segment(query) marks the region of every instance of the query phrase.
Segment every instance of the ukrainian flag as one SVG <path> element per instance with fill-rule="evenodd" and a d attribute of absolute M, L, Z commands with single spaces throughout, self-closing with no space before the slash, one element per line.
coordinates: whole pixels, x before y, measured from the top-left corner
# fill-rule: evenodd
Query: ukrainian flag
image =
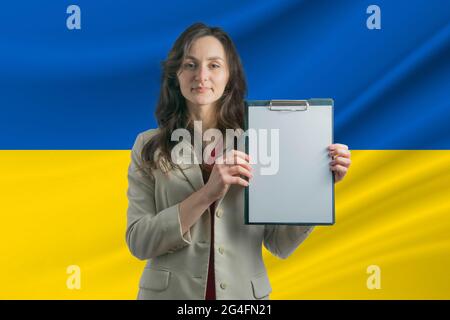
<path fill-rule="evenodd" d="M 155 4 L 145 1 L 118 0 L 113 2 L 79 0 L 74 8 L 72 1 L 38 1 L 2 3 L 0 13 L 0 212 L 0 299 L 135 299 L 139 277 L 144 263 L 132 257 L 125 244 L 127 171 L 131 147 L 137 133 L 156 126 L 153 114 L 159 90 L 160 64 L 178 35 L 189 25 L 198 21 L 220 26 L 231 35 L 242 58 L 249 85 L 248 99 L 293 99 L 328 97 L 335 99 L 335 141 L 349 145 L 353 162 L 347 177 L 336 185 L 336 224 L 331 227 L 318 227 L 290 258 L 282 261 L 263 250 L 273 288 L 272 299 L 450 299 L 450 293 L 450 52 L 450 8 L 447 0 L 413 1 L 378 1 L 375 10 L 370 1 L 195 1 L 189 6 L 178 0 Z"/>

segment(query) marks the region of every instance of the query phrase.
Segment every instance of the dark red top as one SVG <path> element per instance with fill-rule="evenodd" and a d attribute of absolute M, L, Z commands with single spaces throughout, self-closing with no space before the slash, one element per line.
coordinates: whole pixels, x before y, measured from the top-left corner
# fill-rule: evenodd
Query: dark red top
<path fill-rule="evenodd" d="M 215 201 L 210 206 L 211 222 L 211 226 L 210 249 L 210 254 L 208 272 L 205 300 L 216 300 L 215 280 L 214 267 L 214 217 Z M 204 183 L 206 184 L 208 180 L 214 164 L 210 165 L 205 163 L 202 167 L 202 171 Z M 215 155 L 214 148 L 210 156 L 214 157 Z"/>

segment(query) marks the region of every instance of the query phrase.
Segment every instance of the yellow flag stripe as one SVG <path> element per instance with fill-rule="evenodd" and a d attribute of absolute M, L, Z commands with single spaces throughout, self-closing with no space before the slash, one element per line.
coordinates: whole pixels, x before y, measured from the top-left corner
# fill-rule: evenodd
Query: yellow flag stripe
<path fill-rule="evenodd" d="M 307 240 L 287 260 L 279 260 L 264 249 L 263 253 L 273 288 L 271 299 L 450 299 L 450 151 L 366 151 L 352 151 L 352 165 L 346 178 L 336 185 L 336 225 L 317 227 Z M 0 151 L 0 209 L 3 221 L 0 225 L 0 299 L 135 299 L 139 279 L 144 263 L 132 257 L 125 245 L 127 170 L 131 151 Z M 71 271 L 70 266 L 79 266 L 79 278 Z M 81 288 L 76 288 L 77 278 Z M 378 282 L 380 289 L 373 287 Z"/>

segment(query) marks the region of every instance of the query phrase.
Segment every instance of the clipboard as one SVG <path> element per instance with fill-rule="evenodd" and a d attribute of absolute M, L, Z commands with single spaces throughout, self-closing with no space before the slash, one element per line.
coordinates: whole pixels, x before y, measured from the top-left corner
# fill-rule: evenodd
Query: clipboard
<path fill-rule="evenodd" d="M 312 225 L 333 225 L 335 221 L 334 176 L 330 168 L 329 164 L 332 159 L 329 155 L 328 146 L 333 143 L 333 117 L 334 101 L 330 99 L 311 99 L 307 100 L 258 100 L 246 101 L 245 110 L 245 152 L 250 155 L 253 175 L 249 186 L 245 188 L 245 224 Z M 274 153 L 273 160 L 277 157 L 275 144 L 278 143 L 279 163 L 277 172 L 275 165 L 271 167 L 272 172 L 263 174 L 263 163 L 254 157 L 265 152 L 258 145 L 258 139 L 260 144 L 267 143 L 266 154 Z M 279 141 L 275 141 L 273 132 L 278 129 Z M 266 142 L 264 142 L 264 134 L 258 134 L 266 130 Z"/>

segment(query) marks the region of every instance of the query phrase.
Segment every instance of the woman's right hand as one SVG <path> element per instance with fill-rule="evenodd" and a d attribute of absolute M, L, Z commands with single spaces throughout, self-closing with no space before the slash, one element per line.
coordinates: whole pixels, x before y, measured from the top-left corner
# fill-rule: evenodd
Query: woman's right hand
<path fill-rule="evenodd" d="M 246 187 L 250 184 L 240 176 L 244 176 L 250 179 L 253 177 L 252 173 L 252 169 L 249 163 L 250 160 L 249 155 L 241 151 L 235 150 L 230 150 L 230 151 L 216 159 L 208 181 L 205 186 L 205 191 L 208 198 L 213 202 L 223 197 L 228 190 L 231 184 L 237 184 Z"/>

